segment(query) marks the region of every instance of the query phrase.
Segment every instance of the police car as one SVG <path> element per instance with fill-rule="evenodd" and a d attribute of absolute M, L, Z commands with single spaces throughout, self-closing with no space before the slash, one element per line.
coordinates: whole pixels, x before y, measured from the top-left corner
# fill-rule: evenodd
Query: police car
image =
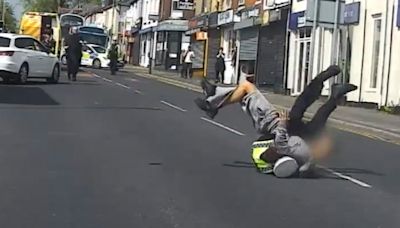
<path fill-rule="evenodd" d="M 97 69 L 109 67 L 109 63 L 110 61 L 107 56 L 107 50 L 99 45 L 87 44 L 82 46 L 82 54 L 81 65 L 90 67 L 97 68 Z"/>

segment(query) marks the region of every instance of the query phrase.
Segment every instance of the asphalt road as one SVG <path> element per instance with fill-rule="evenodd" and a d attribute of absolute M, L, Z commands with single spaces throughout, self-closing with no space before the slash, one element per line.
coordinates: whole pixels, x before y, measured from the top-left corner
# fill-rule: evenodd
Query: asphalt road
<path fill-rule="evenodd" d="M 97 76 L 84 75 L 78 78 L 78 82 L 63 82 L 57 85 L 35 82 L 28 85 L 0 85 L 0 227 L 15 228 L 42 228 L 179 227 L 189 228 L 202 227 L 219 228 L 250 227 L 351 227 L 400 227 L 400 146 L 379 141 L 345 132 L 332 130 L 337 142 L 337 152 L 329 163 L 323 165 L 329 169 L 321 169 L 319 177 L 306 179 L 281 179 L 257 173 L 251 165 L 249 145 L 256 136 L 250 121 L 236 105 L 221 111 L 215 122 L 209 122 L 193 104 L 193 99 L 200 94 L 126 73 L 111 77 L 107 71 L 93 71 Z"/>

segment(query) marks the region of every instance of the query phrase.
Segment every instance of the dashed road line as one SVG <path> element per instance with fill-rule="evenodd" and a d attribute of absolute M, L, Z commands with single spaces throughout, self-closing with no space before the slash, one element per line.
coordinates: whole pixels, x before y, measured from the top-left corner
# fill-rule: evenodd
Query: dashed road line
<path fill-rule="evenodd" d="M 372 186 L 364 182 L 349 176 L 343 174 L 335 171 L 329 168 L 322 166 L 318 165 L 317 167 L 322 169 L 342 179 L 347 180 L 355 184 L 365 188 L 372 188 Z"/>
<path fill-rule="evenodd" d="M 186 112 L 188 111 L 180 107 L 165 101 L 161 100 L 160 102 L 163 104 L 175 109 L 180 111 L 182 112 Z"/>
<path fill-rule="evenodd" d="M 139 90 L 135 90 L 135 93 L 138 94 L 144 94 Z"/>
<path fill-rule="evenodd" d="M 240 136 L 245 136 L 245 134 L 241 132 L 226 126 L 222 124 L 206 118 L 202 117 L 201 118 L 201 119 L 209 123 L 224 129 L 230 132 Z"/>
<path fill-rule="evenodd" d="M 123 84 L 116 82 L 118 83 L 114 83 L 117 85 L 127 89 L 129 89 L 131 88 Z"/>

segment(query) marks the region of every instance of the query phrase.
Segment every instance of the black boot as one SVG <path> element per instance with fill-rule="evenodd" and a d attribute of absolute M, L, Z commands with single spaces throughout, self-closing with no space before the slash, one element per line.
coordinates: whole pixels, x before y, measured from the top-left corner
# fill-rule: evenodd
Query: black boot
<path fill-rule="evenodd" d="M 326 70 L 320 73 L 317 77 L 318 78 L 322 80 L 323 81 L 325 81 L 334 76 L 339 75 L 337 74 L 341 73 L 341 69 L 337 66 L 335 65 L 330 66 L 327 70 Z"/>
<path fill-rule="evenodd" d="M 206 96 L 207 97 L 214 96 L 216 91 L 216 86 L 210 83 L 207 79 L 203 78 L 203 80 L 201 82 L 201 86 Z"/>
<path fill-rule="evenodd" d="M 339 99 L 348 93 L 357 89 L 358 87 L 352 84 L 345 84 L 338 86 L 338 87 L 333 93 L 332 91 L 331 97 L 335 99 Z"/>
<path fill-rule="evenodd" d="M 194 101 L 197 106 L 202 110 L 205 111 L 208 116 L 212 119 L 216 116 L 218 112 L 218 108 L 215 107 L 204 99 L 200 98 L 196 98 Z"/>

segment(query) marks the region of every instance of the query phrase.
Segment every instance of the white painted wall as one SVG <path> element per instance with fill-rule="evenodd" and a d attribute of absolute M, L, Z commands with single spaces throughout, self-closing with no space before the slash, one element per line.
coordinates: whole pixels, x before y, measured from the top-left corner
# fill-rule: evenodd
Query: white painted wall
<path fill-rule="evenodd" d="M 143 20 L 142 29 L 145 29 L 151 27 L 157 26 L 158 22 L 157 21 L 149 20 L 149 15 L 151 14 L 155 15 L 159 15 L 160 0 L 143 0 L 142 9 L 143 16 Z"/>
<path fill-rule="evenodd" d="M 351 69 L 350 74 L 350 82 L 360 87 L 358 91 L 349 94 L 348 100 L 358 102 L 368 102 L 375 103 L 379 105 L 399 105 L 400 103 L 400 71 L 400 54 L 400 32 L 395 23 L 395 17 L 397 14 L 397 1 L 391 0 L 386 1 L 376 0 L 361 0 L 361 9 L 360 22 L 358 25 L 352 26 L 353 32 Z M 373 53 L 374 22 L 373 15 L 382 14 L 381 42 L 378 69 L 378 80 L 376 88 L 371 88 L 370 86 L 373 67 L 372 65 Z M 393 6 L 395 10 L 394 15 L 392 12 Z M 393 39 L 390 38 L 393 32 Z"/>

